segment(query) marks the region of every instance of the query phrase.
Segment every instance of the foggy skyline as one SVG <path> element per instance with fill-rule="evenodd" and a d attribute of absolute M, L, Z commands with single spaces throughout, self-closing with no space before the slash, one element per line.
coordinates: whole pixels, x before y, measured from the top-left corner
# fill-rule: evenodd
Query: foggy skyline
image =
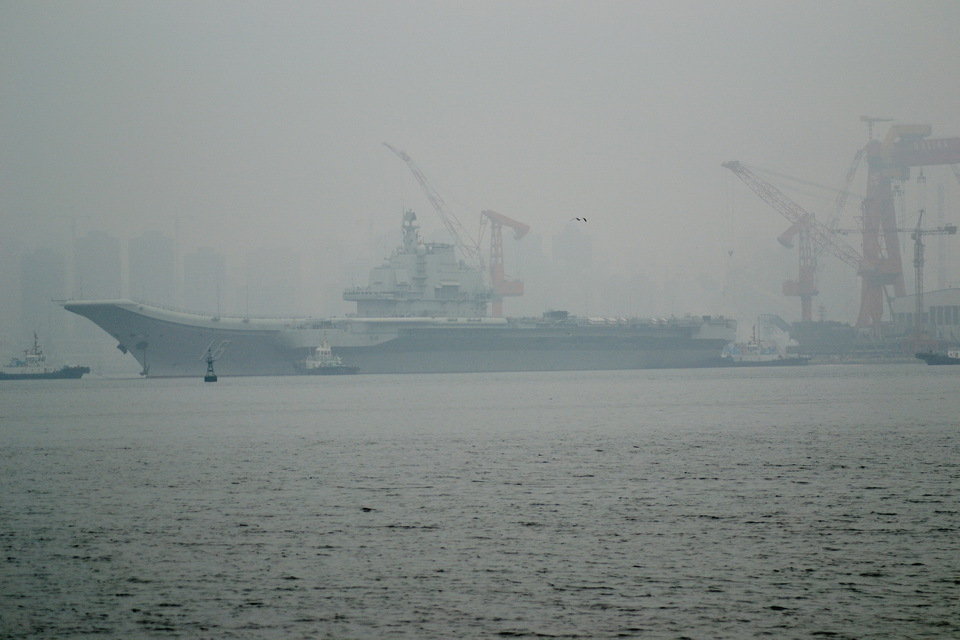
<path fill-rule="evenodd" d="M 853 155 L 868 139 L 863 114 L 933 125 L 933 137 L 960 136 L 960 88 L 955 71 L 960 4 L 953 2 L 845 2 L 822 5 L 782 2 L 479 2 L 165 3 L 131 2 L 28 3 L 0 2 L 0 193 L 2 300 L 18 300 L 20 257 L 45 248 L 66 248 L 89 231 L 105 230 L 125 242 L 153 229 L 178 239 L 180 256 L 211 246 L 237 271 L 257 252 L 281 249 L 299 256 L 301 311 L 335 309 L 359 266 L 364 273 L 383 259 L 404 208 L 416 209 L 426 238 L 443 228 L 407 167 L 381 145 L 385 140 L 410 154 L 465 227 L 475 233 L 482 208 L 495 210 L 529 224 L 545 255 L 556 261 L 553 243 L 576 215 L 589 217 L 590 271 L 567 292 L 542 278 L 563 305 L 599 315 L 627 310 L 743 314 L 772 311 L 796 321 L 798 301 L 779 294 L 782 280 L 796 278 L 797 255 L 775 243 L 788 224 L 719 165 L 737 159 L 838 189 Z M 849 268 L 824 257 L 820 300 L 832 320 L 854 321 L 859 283 Z M 931 167 L 925 202 L 932 213 L 938 186 L 945 191 L 946 221 L 956 223 L 960 188 L 947 167 Z M 534 273 L 518 273 L 507 253 L 507 274 L 528 280 L 526 298 L 506 301 L 505 308 L 540 313 L 548 292 L 533 290 Z M 807 186 L 787 194 L 823 218 L 830 218 L 834 193 Z M 947 261 L 946 282 L 960 282 L 960 263 Z M 908 193 L 907 220 L 914 220 L 919 196 Z M 855 227 L 856 197 L 840 226 Z M 12 305 L 4 304 L 0 322 L 13 322 Z M 863 168 L 851 190 L 863 194 Z M 937 246 L 930 242 L 928 260 L 937 261 Z M 928 289 L 938 272 L 931 261 Z"/>

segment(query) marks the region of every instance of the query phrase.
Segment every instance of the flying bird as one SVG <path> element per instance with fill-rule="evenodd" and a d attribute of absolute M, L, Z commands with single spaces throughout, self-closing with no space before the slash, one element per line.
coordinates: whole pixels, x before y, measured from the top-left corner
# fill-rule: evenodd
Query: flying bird
<path fill-rule="evenodd" d="M 576 217 L 572 219 L 570 220 L 572 221 L 587 222 L 587 218 L 585 217 Z"/>

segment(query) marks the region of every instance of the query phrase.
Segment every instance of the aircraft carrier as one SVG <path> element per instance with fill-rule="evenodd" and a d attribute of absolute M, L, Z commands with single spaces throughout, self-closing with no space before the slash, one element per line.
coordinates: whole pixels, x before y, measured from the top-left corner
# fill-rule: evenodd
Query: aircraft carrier
<path fill-rule="evenodd" d="M 130 300 L 72 300 L 61 303 L 67 310 L 89 319 L 117 340 L 117 348 L 139 361 L 142 375 L 152 377 L 201 376 L 204 370 L 203 355 L 212 349 L 222 353 L 215 365 L 219 375 L 296 375 L 304 370 L 300 364 L 324 344 L 346 364 L 363 373 L 425 373 L 673 368 L 711 366 L 725 345 L 736 338 L 736 320 L 719 316 L 702 315 L 657 319 L 605 319 L 574 317 L 562 311 L 552 311 L 535 318 L 498 318 L 486 314 L 493 295 L 480 270 L 457 260 L 453 244 L 422 242 L 414 212 L 406 211 L 402 222 L 403 243 L 379 266 L 371 270 L 368 285 L 345 290 L 343 299 L 356 302 L 357 314 L 343 317 L 275 319 L 213 316 L 170 309 Z"/>

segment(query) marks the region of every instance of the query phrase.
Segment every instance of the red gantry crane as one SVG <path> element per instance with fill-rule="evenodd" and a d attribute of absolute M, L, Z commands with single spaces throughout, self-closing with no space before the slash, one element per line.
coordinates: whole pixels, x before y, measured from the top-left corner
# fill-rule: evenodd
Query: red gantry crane
<path fill-rule="evenodd" d="M 882 318 L 886 286 L 893 284 L 895 298 L 905 295 L 903 272 L 895 210 L 893 181 L 909 180 L 911 167 L 960 164 L 960 137 L 929 139 L 932 129 L 930 125 L 900 125 L 891 126 L 885 139 L 868 141 L 865 153 L 868 165 L 867 194 L 862 205 L 862 242 L 863 266 L 860 270 L 861 282 L 861 301 L 857 327 L 878 328 Z"/>
<path fill-rule="evenodd" d="M 481 219 L 489 220 L 491 225 L 491 239 L 489 265 L 489 272 L 493 290 L 492 313 L 493 317 L 502 317 L 503 311 L 503 297 L 508 296 L 521 296 L 524 290 L 523 282 L 519 280 L 509 280 L 505 277 L 502 238 L 502 226 L 508 226 L 514 230 L 514 237 L 518 240 L 528 233 L 529 226 L 496 212 L 484 209 L 481 213 Z"/>
<path fill-rule="evenodd" d="M 914 287 L 915 299 L 914 328 L 914 339 L 921 340 L 923 333 L 923 309 L 925 249 L 923 237 L 929 235 L 956 235 L 958 227 L 953 224 L 947 224 L 932 228 L 920 228 L 924 212 L 921 208 L 915 228 L 896 228 L 897 233 L 910 233 L 914 244 L 914 256 L 913 263 L 915 270 L 915 283 Z M 862 232 L 859 230 L 837 229 L 834 233 L 846 234 Z"/>

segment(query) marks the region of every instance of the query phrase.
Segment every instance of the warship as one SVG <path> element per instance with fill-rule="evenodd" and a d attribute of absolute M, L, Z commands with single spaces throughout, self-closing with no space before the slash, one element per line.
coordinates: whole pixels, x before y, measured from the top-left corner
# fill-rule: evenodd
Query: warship
<path fill-rule="evenodd" d="M 549 311 L 539 317 L 521 318 L 492 317 L 486 312 L 494 294 L 479 269 L 457 259 L 454 244 L 422 241 L 414 211 L 405 211 L 402 224 L 402 242 L 381 265 L 371 269 L 368 285 L 346 289 L 342 298 L 356 303 L 356 314 L 341 317 L 281 319 L 213 316 L 171 309 L 132 300 L 69 300 L 61 303 L 65 309 L 89 319 L 117 340 L 117 349 L 137 359 L 145 377 L 198 376 L 198 363 L 210 344 L 226 344 L 216 363 L 220 375 L 304 375 L 304 363 L 325 346 L 346 366 L 363 374 L 632 369 L 710 367 L 721 349 L 736 337 L 736 321 L 722 316 L 700 315 L 661 319 L 576 317 L 563 311 Z"/>

